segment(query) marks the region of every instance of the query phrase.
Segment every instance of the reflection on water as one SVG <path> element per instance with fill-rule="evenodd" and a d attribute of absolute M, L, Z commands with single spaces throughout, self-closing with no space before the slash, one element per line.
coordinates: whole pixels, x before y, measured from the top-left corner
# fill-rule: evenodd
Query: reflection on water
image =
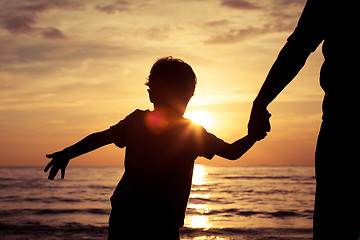
<path fill-rule="evenodd" d="M 195 228 L 201 228 L 208 229 L 213 225 L 209 222 L 209 218 L 205 215 L 210 213 L 211 209 L 207 204 L 199 203 L 195 202 L 190 204 L 189 202 L 188 209 L 192 210 L 199 215 L 196 215 L 187 217 L 185 224 L 186 227 Z M 194 167 L 193 178 L 192 185 L 193 183 L 192 191 L 190 195 L 190 199 L 196 200 L 196 199 L 200 200 L 209 199 L 212 195 L 208 193 L 204 193 L 205 187 L 202 186 L 206 184 L 208 174 L 205 169 L 202 165 L 196 164 Z"/>
<path fill-rule="evenodd" d="M 191 204 L 191 202 L 188 206 L 189 209 L 193 209 L 197 212 L 195 213 L 206 214 L 210 213 L 211 209 L 212 208 L 209 208 L 207 204 Z"/>
<path fill-rule="evenodd" d="M 205 216 L 190 216 L 189 218 L 191 221 L 189 225 L 187 225 L 187 227 L 196 228 L 200 228 L 209 229 L 212 225 L 213 224 L 209 223 L 209 219 Z"/>
<path fill-rule="evenodd" d="M 253 227 L 274 229 L 293 228 L 305 229 L 311 234 L 313 207 L 314 185 L 315 180 L 314 175 L 313 168 L 309 167 L 216 167 L 204 166 L 196 164 L 194 167 L 193 180 L 189 201 L 186 213 L 184 227 L 198 230 L 219 229 L 226 229 L 230 228 L 237 229 L 253 229 Z"/>
<path fill-rule="evenodd" d="M 193 180 L 192 181 L 193 187 L 197 185 L 200 185 L 199 188 L 202 184 L 203 186 L 206 182 L 207 178 L 206 176 L 209 174 L 205 171 L 205 169 L 202 165 L 196 164 L 194 166 L 193 176 Z"/>
<path fill-rule="evenodd" d="M 312 222 L 315 187 L 314 167 L 215 167 L 195 165 L 193 183 L 185 219 L 185 227 L 182 231 L 181 239 L 186 240 L 274 239 L 312 239 Z M 103 167 L 71 167 L 67 173 L 67 177 L 63 180 L 48 181 L 40 168 L 0 168 L 0 239 L 6 239 L 106 239 L 110 206 L 109 197 L 125 168 Z"/>

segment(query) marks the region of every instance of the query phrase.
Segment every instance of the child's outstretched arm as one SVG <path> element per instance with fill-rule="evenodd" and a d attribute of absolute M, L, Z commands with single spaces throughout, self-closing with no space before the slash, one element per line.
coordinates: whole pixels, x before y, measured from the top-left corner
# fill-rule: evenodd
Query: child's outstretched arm
<path fill-rule="evenodd" d="M 44 172 L 46 172 L 50 169 L 49 176 L 48 174 L 48 179 L 53 180 L 61 168 L 61 178 L 63 179 L 65 175 L 65 169 L 71 159 L 76 157 L 94 150 L 103 146 L 109 144 L 113 142 L 111 137 L 110 130 L 106 130 L 101 132 L 91 134 L 72 146 L 68 147 L 61 151 L 46 155 L 47 158 L 52 159 L 45 167 Z"/>
<path fill-rule="evenodd" d="M 269 118 L 272 116 L 266 110 L 266 116 L 264 116 L 264 118 L 257 122 L 258 127 L 260 126 L 259 130 L 252 131 L 246 136 L 242 138 L 231 144 L 224 142 L 223 143 L 216 154 L 217 155 L 230 160 L 236 160 L 242 156 L 245 153 L 254 145 L 256 141 L 259 141 L 265 138 L 270 130 L 270 125 Z"/>
<path fill-rule="evenodd" d="M 216 155 L 220 156 L 229 160 L 236 160 L 238 159 L 252 147 L 255 143 L 257 141 L 263 138 L 256 137 L 253 135 L 248 135 L 244 137 L 231 144 L 224 142 L 216 154 Z"/>

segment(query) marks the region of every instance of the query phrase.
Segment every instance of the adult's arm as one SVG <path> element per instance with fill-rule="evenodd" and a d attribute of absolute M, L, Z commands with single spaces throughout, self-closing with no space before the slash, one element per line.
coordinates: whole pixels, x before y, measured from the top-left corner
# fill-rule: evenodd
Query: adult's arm
<path fill-rule="evenodd" d="M 259 107 L 266 108 L 277 96 L 293 79 L 304 65 L 307 59 L 311 52 L 305 49 L 299 43 L 290 41 L 285 44 L 285 45 L 280 52 L 277 58 L 269 72 L 262 87 L 261 88 L 254 102 L 254 106 Z"/>
<path fill-rule="evenodd" d="M 287 42 L 283 47 L 268 74 L 263 85 L 254 101 L 249 123 L 249 134 L 254 132 L 269 131 L 270 129 L 266 121 L 268 118 L 268 113 L 266 109 L 268 106 L 278 95 L 295 77 L 304 65 L 309 55 L 314 51 L 324 38 L 326 19 L 323 8 L 327 1 L 319 0 L 308 0 L 296 28 L 289 38 Z"/>

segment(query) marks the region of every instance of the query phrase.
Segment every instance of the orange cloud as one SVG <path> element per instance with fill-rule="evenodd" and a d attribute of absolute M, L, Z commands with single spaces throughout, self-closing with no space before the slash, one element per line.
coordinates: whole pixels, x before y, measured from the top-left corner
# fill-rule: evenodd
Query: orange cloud
<path fill-rule="evenodd" d="M 30 3 L 27 1 L 17 1 L 15 5 L 8 5 L 12 7 L 4 8 L 0 9 L 0 25 L 9 32 L 13 34 L 23 34 L 34 35 L 40 34 L 43 38 L 52 39 L 62 39 L 66 38 L 64 33 L 60 30 L 54 27 L 36 27 L 37 23 L 41 20 L 41 16 L 46 12 L 53 10 L 78 10 L 82 9 L 82 4 L 71 1 L 53 1 L 49 0 L 47 1 L 43 0 L 41 1 L 33 1 Z"/>

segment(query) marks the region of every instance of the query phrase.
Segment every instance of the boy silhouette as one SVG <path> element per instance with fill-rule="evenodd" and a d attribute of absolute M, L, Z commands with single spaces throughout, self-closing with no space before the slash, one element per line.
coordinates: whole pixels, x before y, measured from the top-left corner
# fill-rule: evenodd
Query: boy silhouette
<path fill-rule="evenodd" d="M 111 198 L 112 209 L 109 221 L 108 239 L 146 239 L 150 236 L 157 239 L 179 239 L 179 228 L 183 226 L 186 208 L 191 186 L 194 161 L 199 155 L 211 160 L 215 154 L 230 160 L 236 160 L 251 148 L 255 142 L 265 137 L 266 134 L 253 133 L 231 144 L 227 143 L 208 132 L 202 127 L 183 117 L 188 103 L 194 93 L 196 82 L 196 77 L 191 67 L 181 60 L 168 57 L 158 60 L 152 67 L 147 84 L 149 97 L 154 106 L 154 111 L 136 110 L 117 124 L 104 131 L 92 134 L 75 144 L 59 152 L 47 155 L 51 160 L 44 169 L 45 173 L 50 169 L 48 178 L 52 181 L 61 168 L 61 178 L 64 178 L 65 170 L 69 160 L 108 144 L 112 143 L 121 148 L 126 147 L 125 162 L 125 171 Z"/>

